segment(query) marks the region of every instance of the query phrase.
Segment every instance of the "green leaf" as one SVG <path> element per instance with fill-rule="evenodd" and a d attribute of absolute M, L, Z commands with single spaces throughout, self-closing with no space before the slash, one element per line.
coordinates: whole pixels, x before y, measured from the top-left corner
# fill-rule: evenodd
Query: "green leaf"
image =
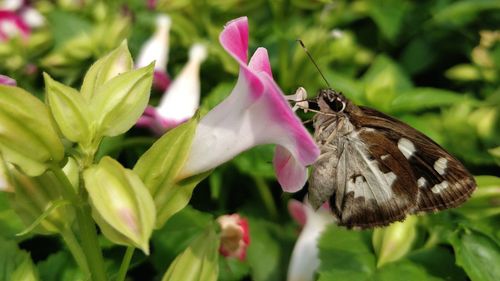
<path fill-rule="evenodd" d="M 72 256 L 67 252 L 61 251 L 51 255 L 46 259 L 38 263 L 38 269 L 42 280 L 61 281 L 71 280 L 76 281 L 86 281 L 84 274 L 78 269 L 76 265 Z"/>
<path fill-rule="evenodd" d="M 210 173 L 205 173 L 200 176 L 195 176 L 180 183 L 177 177 L 186 160 L 191 147 L 192 139 L 194 135 L 199 117 L 197 115 L 189 121 L 171 130 L 165 134 L 152 145 L 139 159 L 133 169 L 143 181 L 154 199 L 157 210 L 157 228 L 161 227 L 169 217 L 186 205 L 191 197 L 192 191 L 198 182 Z"/>
<path fill-rule="evenodd" d="M 279 267 L 280 269 L 280 260 L 285 258 L 281 248 L 280 249 L 279 241 L 273 234 L 271 230 L 273 225 L 261 219 L 248 217 L 251 242 L 247 250 L 247 255 L 246 259 L 250 267 L 251 271 L 252 280 L 259 281 L 283 280 L 284 278 L 280 274 Z"/>
<path fill-rule="evenodd" d="M 363 78 L 365 89 L 365 97 L 368 102 L 375 107 L 387 112 L 391 110 L 391 104 L 394 98 L 401 92 L 413 88 L 412 83 L 408 77 L 398 65 L 389 58 L 383 55 L 379 55 L 365 74 Z"/>
<path fill-rule="evenodd" d="M 429 274 L 445 280 L 464 281 L 468 280 L 466 273 L 455 262 L 455 257 L 452 251 L 450 251 L 448 245 L 440 245 L 430 248 L 426 247 L 410 253 L 407 259 L 424 267 Z"/>
<path fill-rule="evenodd" d="M 380 281 L 393 280 L 401 280 L 402 277 L 406 281 L 438 281 L 442 280 L 442 279 L 429 275 L 424 267 L 406 260 L 403 260 L 396 263 L 392 263 L 388 264 L 380 269 L 371 277 L 366 280 Z"/>
<path fill-rule="evenodd" d="M 0 192 L 0 240 L 1 237 L 9 239 L 13 239 L 17 233 L 19 233 L 25 227 L 23 223 L 11 207 L 7 197 L 11 194 L 4 192 Z"/>
<path fill-rule="evenodd" d="M 92 113 L 89 109 L 88 104 L 79 92 L 72 88 L 53 80 L 48 74 L 44 73 L 44 77 L 46 90 L 46 96 L 49 107 L 55 120 L 64 136 L 71 141 L 76 142 L 89 143 L 92 138 L 91 129 L 88 121 L 93 119 Z"/>
<path fill-rule="evenodd" d="M 27 252 L 20 250 L 17 246 L 15 242 L 6 240 L 0 237 L 0 280 L 24 281 L 39 280 L 37 272 L 31 260 L 30 256 Z"/>
<path fill-rule="evenodd" d="M 0 151 L 6 161 L 16 164 L 28 174 L 34 176 L 39 175 L 47 169 L 48 162 L 56 162 L 62 160 L 64 153 L 64 148 L 51 121 L 47 107 L 38 99 L 20 88 L 2 85 L 0 85 Z"/>
<path fill-rule="evenodd" d="M 338 280 L 366 280 L 375 271 L 376 265 L 376 258 L 371 248 L 371 236 L 369 231 L 352 231 L 331 225 L 333 226 L 328 227 L 321 237 L 318 245 L 320 252 L 319 256 L 321 263 L 318 272 L 321 278 L 318 280 L 332 280 L 327 276 L 336 276 Z"/>
<path fill-rule="evenodd" d="M 463 267 L 472 281 L 490 281 L 499 280 L 500 276 L 500 267 L 498 266 L 500 263 L 500 245 L 490 238 L 478 232 L 467 230 L 459 230 L 452 236 L 450 240 L 456 255 L 457 264 Z"/>
<path fill-rule="evenodd" d="M 177 255 L 186 249 L 193 240 L 195 238 L 204 233 L 208 226 L 213 223 L 214 219 L 213 215 L 199 211 L 188 205 L 187 207 L 178 212 L 169 219 L 162 228 L 155 231 L 151 240 L 155 253 L 152 257 L 154 263 L 157 270 L 161 272 L 165 272 L 169 264 L 174 260 Z"/>
<path fill-rule="evenodd" d="M 107 156 L 102 158 L 98 165 L 92 167 L 85 170 L 83 176 L 85 183 L 85 187 L 89 194 L 91 201 L 93 215 L 105 236 L 112 241 L 119 244 L 129 245 L 140 248 L 147 254 L 149 253 L 149 241 L 155 222 L 156 212 L 153 200 L 150 194 L 139 177 L 131 170 L 123 168 L 120 163 L 113 159 Z"/>
<path fill-rule="evenodd" d="M 148 103 L 153 76 L 154 63 L 145 67 L 127 72 L 113 78 L 98 88 L 97 92 L 90 102 L 90 105 L 98 119 L 97 130 L 104 136 L 115 136 L 123 133 L 127 131 L 133 126 L 144 111 Z"/>
<path fill-rule="evenodd" d="M 209 281 L 216 281 L 218 277 L 218 261 L 219 236 L 216 234 L 213 226 L 212 226 L 191 243 L 189 247 L 174 260 L 165 274 L 162 279 L 162 281 L 176 280 L 191 281 L 196 281 L 200 280 Z"/>
<path fill-rule="evenodd" d="M 477 189 L 474 192 L 471 197 L 466 203 L 456 210 L 465 216 L 472 219 L 483 219 L 490 216 L 495 216 L 500 214 L 500 204 L 497 199 L 500 198 L 500 178 L 493 176 L 476 176 Z"/>
<path fill-rule="evenodd" d="M 463 1 L 457 1 L 449 5 L 443 6 L 443 8 L 436 12 L 433 17 L 437 23 L 448 24 L 446 25 L 452 24 L 460 26 L 477 19 L 479 13 L 483 11 L 490 10 L 500 10 L 500 2 L 493 0 L 465 0 Z"/>
<path fill-rule="evenodd" d="M 391 112 L 412 112 L 432 108 L 452 105 L 456 103 L 463 102 L 467 97 L 461 94 L 451 91 L 434 88 L 414 88 L 399 93 L 392 101 L 390 108 Z"/>
<path fill-rule="evenodd" d="M 127 41 L 123 41 L 121 45 L 110 53 L 96 61 L 88 70 L 84 78 L 81 88 L 81 93 L 87 100 L 91 100 L 96 95 L 99 88 L 106 82 L 122 73 L 130 71 L 133 66 L 133 61 L 127 46 Z"/>
<path fill-rule="evenodd" d="M 395 41 L 397 38 L 397 36 L 400 32 L 403 22 L 405 14 L 409 7 L 409 3 L 407 1 L 393 0 L 374 0 L 372 1 L 367 1 L 368 7 L 368 12 L 379 28 L 382 34 L 391 41 Z"/>

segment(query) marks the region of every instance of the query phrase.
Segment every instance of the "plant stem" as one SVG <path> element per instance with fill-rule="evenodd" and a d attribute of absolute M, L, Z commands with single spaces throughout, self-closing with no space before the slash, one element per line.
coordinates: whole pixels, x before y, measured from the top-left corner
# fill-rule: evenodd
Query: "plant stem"
<path fill-rule="evenodd" d="M 53 166 L 51 170 L 53 171 L 56 176 L 64 186 L 64 195 L 68 197 L 67 199 L 71 201 L 75 209 L 77 223 L 80 231 L 80 239 L 83 247 L 82 248 L 86 258 L 91 274 L 91 280 L 100 281 L 106 281 L 107 279 L 104 266 L 104 260 L 98 243 L 97 234 L 94 223 L 92 219 L 90 209 L 87 204 L 84 204 L 74 191 L 73 187 L 64 173 L 59 166 Z"/>
<path fill-rule="evenodd" d="M 269 187 L 265 181 L 262 177 L 254 176 L 253 177 L 253 178 L 256 184 L 258 190 L 266 208 L 272 218 L 275 219 L 278 217 L 278 212 L 276 207 L 271 193 L 269 189 Z"/>
<path fill-rule="evenodd" d="M 62 231 L 61 235 L 71 253 L 80 269 L 85 273 L 86 279 L 90 279 L 90 275 L 91 275 L 90 271 L 85 255 L 72 230 L 68 228 L 66 228 Z"/>
<path fill-rule="evenodd" d="M 124 281 L 126 277 L 127 272 L 132 258 L 135 248 L 133 247 L 127 247 L 127 249 L 123 258 L 118 274 L 116 281 Z"/>

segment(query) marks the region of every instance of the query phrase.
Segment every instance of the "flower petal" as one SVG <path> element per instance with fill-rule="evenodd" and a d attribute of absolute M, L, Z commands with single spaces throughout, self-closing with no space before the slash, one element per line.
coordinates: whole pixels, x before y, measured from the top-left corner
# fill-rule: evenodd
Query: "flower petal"
<path fill-rule="evenodd" d="M 169 44 L 169 32 L 171 24 L 171 18 L 167 15 L 158 15 L 156 19 L 156 28 L 155 32 L 151 38 L 145 43 L 143 45 L 137 57 L 136 66 L 139 67 L 143 67 L 149 65 L 151 62 L 156 61 L 155 66 L 155 70 L 161 71 L 166 73 L 166 67 L 168 62 Z"/>
<path fill-rule="evenodd" d="M 15 13 L 11 11 L 5 10 L 0 10 L 0 41 L 8 40 L 9 38 L 20 35 L 22 37 L 26 39 L 29 35 L 31 31 L 30 27 L 26 23 L 22 18 Z"/>
<path fill-rule="evenodd" d="M 241 17 L 231 21 L 227 23 L 223 31 L 220 35 L 219 39 L 222 46 L 241 64 L 246 64 L 248 57 L 248 21 L 247 17 Z"/>
<path fill-rule="evenodd" d="M 206 46 L 199 44 L 195 44 L 190 48 L 189 60 L 180 73 L 174 80 L 165 93 L 162 98 L 157 109 L 158 114 L 165 120 L 172 123 L 180 123 L 185 121 L 192 117 L 199 106 L 200 94 L 200 82 L 199 71 L 201 63 L 205 60 L 207 53 Z"/>
<path fill-rule="evenodd" d="M 327 227 L 327 225 L 333 222 L 333 217 L 325 210 L 321 208 L 316 211 L 315 212 L 309 204 L 303 204 L 303 206 L 307 216 L 306 223 L 294 247 L 288 270 L 288 274 L 287 281 L 310 281 L 314 280 L 314 274 L 319 265 L 319 251 L 317 245 L 318 240 L 322 231 Z"/>
<path fill-rule="evenodd" d="M 0 74 L 0 84 L 14 86 L 16 86 L 16 81 L 13 79 L 7 76 L 3 75 Z"/>
<path fill-rule="evenodd" d="M 292 193 L 297 191 L 301 189 L 305 184 L 307 180 L 307 168 L 303 165 L 296 161 L 296 160 L 288 150 L 281 146 L 277 145 L 274 156 L 273 160 L 273 164 L 275 169 L 278 181 L 283 189 L 284 191 Z"/>

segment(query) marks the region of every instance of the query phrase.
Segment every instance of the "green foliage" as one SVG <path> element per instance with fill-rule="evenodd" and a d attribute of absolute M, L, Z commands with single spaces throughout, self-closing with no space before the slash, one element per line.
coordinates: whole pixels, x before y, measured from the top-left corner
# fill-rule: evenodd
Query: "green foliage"
<path fill-rule="evenodd" d="M 198 121 L 197 117 L 165 134 L 155 141 L 149 132 L 132 127 L 147 104 L 153 69 L 149 67 L 133 70 L 133 59 L 146 39 L 153 33 L 155 13 L 168 13 L 172 20 L 168 72 L 174 79 L 186 60 L 187 51 L 193 43 L 204 42 L 210 54 L 201 68 L 201 115 L 214 107 L 229 94 L 236 81 L 238 66 L 219 44 L 218 37 L 226 21 L 245 15 L 250 23 L 250 55 L 259 45 L 268 48 L 274 77 L 285 93 L 292 94 L 299 85 L 305 87 L 311 99 L 326 84 L 295 40 L 301 38 L 331 85 L 358 104 L 375 108 L 402 120 L 426 134 L 461 160 L 476 177 L 478 187 L 471 199 L 460 208 L 416 217 L 409 228 L 394 226 L 373 231 L 348 230 L 331 225 L 319 239 L 320 263 L 315 279 L 320 280 L 481 280 L 499 280 L 500 248 L 500 127 L 499 123 L 500 109 L 500 4 L 495 0 L 312 1 L 306 0 L 276 1 L 210 1 L 158 0 L 155 11 L 146 7 L 146 1 L 31 1 L 46 19 L 46 25 L 32 30 L 28 38 L 16 38 L 0 43 L 0 73 L 16 78 L 19 88 L 0 86 L 0 150 L 3 158 L 16 166 L 19 209 L 11 207 L 12 193 L 0 192 L 0 280 L 12 280 L 18 274 L 40 274 L 41 280 L 89 280 L 85 267 L 103 268 L 104 276 L 91 272 L 96 281 L 114 277 L 122 260 L 123 248 L 107 242 L 103 255 L 90 251 L 90 259 L 78 258 L 80 249 L 70 245 L 72 231 L 83 231 L 75 239 L 85 250 L 88 225 L 78 223 L 95 196 L 103 207 L 107 203 L 101 193 L 118 182 L 109 177 L 97 176 L 82 181 L 84 173 L 92 173 L 101 159 L 108 161 L 110 155 L 120 162 L 121 179 L 133 177 L 133 183 L 127 180 L 128 190 L 147 189 L 156 209 L 151 256 L 135 253 L 128 280 L 162 279 L 192 272 L 204 279 L 269 281 L 285 280 L 291 252 L 300 230 L 286 213 L 287 200 L 292 196 L 302 200 L 305 193 L 284 196 L 276 183 L 272 165 L 273 146 L 263 146 L 244 153 L 214 171 L 186 178 L 179 174 L 186 159 Z M 213 226 L 214 217 L 235 211 L 249 218 L 251 243 L 245 261 L 217 257 L 218 238 Z M 35 233 L 59 233 L 67 248 L 46 250 Z M 33 261 L 15 245 L 22 240 L 35 241 L 22 246 L 32 253 L 44 252 L 44 257 L 32 254 Z M 53 169 L 65 166 L 67 175 L 61 179 Z M 91 181 L 95 190 L 87 192 L 84 185 Z M 101 224 L 101 233 L 108 237 L 109 229 Z M 154 104 L 161 98 L 152 94 L 150 104 Z M 54 189 L 37 187 L 43 182 Z M 17 237 L 24 229 L 30 234 Z M 146 237 L 139 244 L 146 248 Z M 307 120 L 312 115 L 299 113 Z M 62 214 L 69 219 L 60 223 Z M 127 195 L 134 202 L 141 199 Z"/>

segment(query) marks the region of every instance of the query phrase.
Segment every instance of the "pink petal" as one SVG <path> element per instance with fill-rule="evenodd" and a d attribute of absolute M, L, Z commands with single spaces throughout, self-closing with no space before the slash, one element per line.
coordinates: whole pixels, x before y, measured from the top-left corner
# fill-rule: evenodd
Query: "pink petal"
<path fill-rule="evenodd" d="M 7 76 L 3 75 L 0 74 L 0 84 L 14 86 L 16 86 L 16 81 L 13 79 Z"/>
<path fill-rule="evenodd" d="M 153 88 L 158 91 L 163 93 L 164 92 L 166 91 L 171 82 L 170 77 L 166 72 L 159 70 L 155 70 L 154 73 L 153 84 Z"/>
<path fill-rule="evenodd" d="M 31 31 L 30 27 L 24 22 L 22 18 L 15 13 L 10 11 L 4 10 L 0 10 L 0 40 L 6 40 L 13 36 L 19 35 L 26 39 L 29 35 Z"/>
<path fill-rule="evenodd" d="M 256 51 L 250 60 L 249 64 L 249 68 L 257 72 L 263 72 L 267 73 L 270 77 L 272 77 L 272 73 L 267 51 L 265 48 L 259 47 Z"/>
<path fill-rule="evenodd" d="M 246 64 L 248 57 L 248 21 L 247 17 L 241 17 L 231 21 L 227 23 L 223 31 L 220 35 L 219 39 L 222 46 L 241 64 Z"/>
<path fill-rule="evenodd" d="M 306 224 L 307 220 L 307 216 L 305 208 L 306 208 L 304 204 L 297 200 L 293 199 L 290 199 L 288 203 L 288 209 L 289 213 L 294 220 L 302 226 Z"/>
<path fill-rule="evenodd" d="M 292 193 L 297 191 L 301 189 L 305 184 L 307 180 L 307 168 L 296 161 L 296 160 L 288 150 L 278 144 L 276 147 L 275 154 L 273 159 L 273 163 L 276 173 L 278 181 L 283 189 L 284 191 Z"/>

